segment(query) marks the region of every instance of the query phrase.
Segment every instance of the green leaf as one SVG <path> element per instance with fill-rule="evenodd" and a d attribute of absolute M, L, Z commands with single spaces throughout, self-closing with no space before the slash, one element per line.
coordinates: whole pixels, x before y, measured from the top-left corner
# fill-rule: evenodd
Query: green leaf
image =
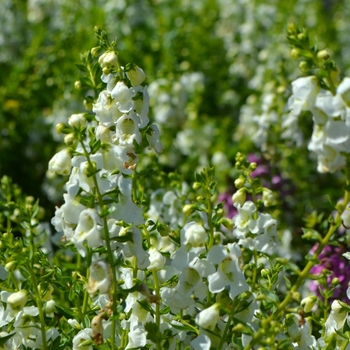
<path fill-rule="evenodd" d="M 284 277 L 283 275 L 286 285 L 287 289 L 290 290 L 292 285 L 291 284 L 290 280 L 284 275 Z"/>
<path fill-rule="evenodd" d="M 76 64 L 76 66 L 81 72 L 88 73 L 88 68 L 83 64 Z"/>
<path fill-rule="evenodd" d="M 148 302 L 145 300 L 140 300 L 142 301 L 137 300 L 137 301 L 140 305 L 142 308 L 151 313 L 152 316 L 153 314 L 154 316 L 155 312 Z"/>
<path fill-rule="evenodd" d="M 3 337 L 0 337 L 0 346 L 4 346 L 7 341 L 8 340 L 13 337 L 16 333 L 14 331 L 14 333 L 7 335 Z"/>
<path fill-rule="evenodd" d="M 63 316 L 68 319 L 77 317 L 76 316 L 76 315 L 72 309 L 65 307 L 61 305 L 56 304 L 56 309 L 58 309 Z"/>

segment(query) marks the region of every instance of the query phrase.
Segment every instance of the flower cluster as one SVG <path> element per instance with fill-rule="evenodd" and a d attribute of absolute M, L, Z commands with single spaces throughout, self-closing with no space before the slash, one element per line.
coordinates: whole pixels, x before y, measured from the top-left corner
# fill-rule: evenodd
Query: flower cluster
<path fill-rule="evenodd" d="M 349 107 L 350 78 L 344 78 L 332 95 L 331 91 L 320 88 L 316 75 L 299 78 L 292 83 L 293 94 L 289 100 L 288 104 L 290 111 L 287 123 L 289 127 L 297 124 L 298 117 L 302 111 L 310 111 L 313 116 L 314 127 L 311 140 L 308 145 L 308 149 L 316 153 L 318 163 L 317 170 L 322 173 L 329 172 L 333 173 L 338 170 L 342 169 L 346 165 L 350 147 L 350 120 Z"/>

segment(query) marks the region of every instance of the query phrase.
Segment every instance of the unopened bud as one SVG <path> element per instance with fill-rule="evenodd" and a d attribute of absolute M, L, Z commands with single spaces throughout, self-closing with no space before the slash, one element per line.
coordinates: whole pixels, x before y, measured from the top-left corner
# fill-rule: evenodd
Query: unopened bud
<path fill-rule="evenodd" d="M 28 294 L 26 290 L 19 290 L 21 291 L 12 294 L 8 297 L 7 302 L 11 309 L 18 312 L 22 310 L 26 303 L 28 299 L 27 294 Z"/>
<path fill-rule="evenodd" d="M 336 277 L 334 278 L 333 278 L 331 282 L 332 286 L 338 286 L 340 282 L 339 280 L 340 279 Z"/>
<path fill-rule="evenodd" d="M 232 199 L 232 200 L 234 204 L 237 203 L 242 207 L 246 199 L 246 192 L 245 188 L 241 188 L 233 194 Z"/>
<path fill-rule="evenodd" d="M 85 109 L 89 111 L 92 110 L 93 106 L 93 103 L 87 100 L 84 100 L 84 107 L 87 108 Z"/>
<path fill-rule="evenodd" d="M 183 213 L 188 216 L 189 216 L 196 210 L 196 206 L 192 204 L 186 204 L 183 208 Z"/>
<path fill-rule="evenodd" d="M 310 296 L 301 300 L 301 307 L 302 305 L 305 313 L 306 313 L 310 312 L 317 301 L 317 297 L 315 296 Z"/>
<path fill-rule="evenodd" d="M 298 292 L 293 292 L 292 295 L 292 300 L 297 301 L 299 304 L 301 299 L 301 294 Z"/>
<path fill-rule="evenodd" d="M 328 60 L 330 57 L 330 55 L 327 50 L 322 50 L 317 53 L 317 58 L 324 60 Z"/>
<path fill-rule="evenodd" d="M 307 72 L 310 68 L 309 64 L 305 61 L 301 61 L 299 65 L 300 70 L 303 72 Z"/>
<path fill-rule="evenodd" d="M 300 51 L 298 49 L 294 48 L 291 50 L 291 57 L 294 59 L 298 59 L 300 56 Z"/>
<path fill-rule="evenodd" d="M 16 262 L 15 261 L 11 261 L 7 263 L 6 262 L 5 269 L 9 272 L 13 272 L 15 270 L 16 266 Z"/>
<path fill-rule="evenodd" d="M 261 272 L 261 276 L 264 278 L 269 276 L 270 275 L 270 271 L 267 269 L 262 269 Z"/>
<path fill-rule="evenodd" d="M 303 33 L 299 33 L 297 36 L 297 38 L 301 41 L 305 40 L 306 36 L 306 34 L 302 32 Z"/>
<path fill-rule="evenodd" d="M 62 123 L 58 123 L 55 128 L 56 129 L 56 133 L 59 134 L 61 134 L 63 130 L 65 127 L 66 126 Z"/>
<path fill-rule="evenodd" d="M 74 133 L 69 133 L 71 134 L 67 134 L 64 138 L 64 141 L 67 146 L 69 146 L 73 145 L 75 140 L 75 136 Z"/>
<path fill-rule="evenodd" d="M 238 177 L 240 178 L 236 179 L 234 183 L 236 188 L 239 189 L 243 187 L 245 182 L 245 178 L 243 177 Z"/>
<path fill-rule="evenodd" d="M 194 190 L 199 190 L 197 189 L 201 188 L 202 185 L 200 184 L 202 183 L 196 182 L 195 181 L 192 187 Z"/>
<path fill-rule="evenodd" d="M 75 89 L 79 91 L 82 89 L 82 84 L 80 80 L 79 80 L 75 82 L 74 85 Z"/>
<path fill-rule="evenodd" d="M 91 50 L 91 52 L 92 56 L 97 57 L 99 54 L 101 50 L 101 47 L 99 46 L 95 47 L 94 46 Z"/>
<path fill-rule="evenodd" d="M 250 162 L 249 169 L 252 171 L 256 170 L 257 166 L 257 163 L 256 162 L 252 162 L 251 164 Z"/>
<path fill-rule="evenodd" d="M 274 195 L 272 191 L 270 189 L 263 187 L 262 194 L 262 200 L 264 204 L 265 208 L 266 207 L 277 204 L 276 203 L 276 200 Z"/>

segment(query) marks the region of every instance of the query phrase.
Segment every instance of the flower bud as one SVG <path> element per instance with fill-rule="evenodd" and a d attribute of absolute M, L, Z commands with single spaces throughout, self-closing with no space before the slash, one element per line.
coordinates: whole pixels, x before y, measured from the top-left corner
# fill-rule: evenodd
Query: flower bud
<path fill-rule="evenodd" d="M 198 326 L 199 326 L 204 329 L 214 330 L 219 320 L 220 316 L 220 303 L 216 303 L 214 304 L 208 308 L 203 310 L 198 314 L 196 316 L 195 320 Z"/>
<path fill-rule="evenodd" d="M 67 146 L 69 146 L 73 145 L 75 141 L 75 137 L 74 133 L 69 133 L 71 134 L 67 134 L 64 138 L 64 141 Z"/>
<path fill-rule="evenodd" d="M 192 204 L 186 204 L 183 208 L 183 213 L 188 216 L 189 216 L 196 210 L 196 206 Z"/>
<path fill-rule="evenodd" d="M 199 190 L 197 189 L 201 188 L 201 186 L 202 186 L 200 182 L 194 182 L 193 186 L 191 187 L 195 190 Z"/>
<path fill-rule="evenodd" d="M 294 48 L 291 50 L 291 57 L 294 59 L 298 59 L 300 56 L 300 51 L 298 49 Z"/>
<path fill-rule="evenodd" d="M 135 65 L 134 65 L 132 69 L 128 72 L 127 71 L 127 75 L 130 81 L 132 86 L 137 86 L 141 84 L 145 79 L 146 75 L 143 70 L 139 67 Z"/>
<path fill-rule="evenodd" d="M 80 128 L 84 126 L 86 122 L 86 117 L 85 119 L 84 113 L 81 113 L 77 114 L 73 114 L 69 117 L 68 122 L 68 123 L 71 127 Z"/>
<path fill-rule="evenodd" d="M 91 53 L 93 57 L 97 57 L 99 54 L 101 50 L 101 47 L 99 46 L 95 47 L 93 47 L 90 52 L 91 52 Z"/>
<path fill-rule="evenodd" d="M 16 261 L 11 261 L 7 263 L 6 262 L 5 269 L 9 272 L 13 272 L 16 268 Z"/>
<path fill-rule="evenodd" d="M 71 156 L 68 149 L 63 149 L 63 150 L 55 154 L 51 160 L 49 162 L 49 171 L 60 175 L 68 175 L 70 174 L 71 166 Z"/>
<path fill-rule="evenodd" d="M 85 110 L 91 111 L 93 107 L 93 103 L 91 101 L 85 100 L 84 99 L 84 103 L 83 101 L 84 107 L 87 109 Z"/>
<path fill-rule="evenodd" d="M 255 162 L 253 162 L 249 164 L 249 168 L 251 171 L 255 171 L 257 168 L 257 163 Z"/>
<path fill-rule="evenodd" d="M 187 228 L 184 235 L 185 239 L 183 243 L 186 245 L 189 244 L 193 247 L 199 247 L 204 246 L 206 240 L 208 235 L 203 226 L 198 224 L 193 224 Z"/>
<path fill-rule="evenodd" d="M 21 311 L 25 305 L 28 299 L 27 294 L 28 294 L 26 290 L 19 290 L 21 291 L 12 294 L 8 297 L 7 302 L 11 309 L 17 312 Z"/>
<path fill-rule="evenodd" d="M 297 36 L 297 38 L 301 41 L 305 40 L 306 36 L 306 34 L 302 32 L 303 33 L 299 33 Z"/>
<path fill-rule="evenodd" d="M 262 200 L 266 208 L 267 207 L 276 204 L 276 200 L 274 195 L 272 191 L 270 189 L 263 187 L 262 194 Z"/>
<path fill-rule="evenodd" d="M 233 194 L 232 199 L 232 200 L 234 204 L 237 203 L 241 206 L 243 205 L 246 199 L 246 192 L 245 188 L 241 188 Z"/>
<path fill-rule="evenodd" d="M 112 69 L 116 68 L 116 67 L 118 63 L 118 58 L 117 54 L 113 51 L 108 51 L 106 52 L 99 57 L 98 63 L 100 64 L 101 68 L 105 68 Z"/>
<path fill-rule="evenodd" d="M 267 269 L 262 269 L 261 272 L 261 276 L 265 278 L 266 276 L 267 278 L 270 274 L 270 271 Z"/>
<path fill-rule="evenodd" d="M 243 187 L 245 182 L 245 178 L 243 177 L 238 177 L 240 178 L 236 179 L 234 183 L 236 188 L 239 189 Z"/>
<path fill-rule="evenodd" d="M 164 266 L 166 261 L 165 257 L 154 247 L 150 247 L 148 251 L 149 252 L 149 256 L 150 264 L 147 268 L 147 270 L 151 271 L 154 270 L 159 270 L 163 269 Z"/>
<path fill-rule="evenodd" d="M 51 299 L 52 300 L 47 301 L 45 309 L 45 313 L 48 314 L 53 314 L 56 310 L 56 306 L 55 308 L 56 304 L 55 301 Z"/>
<path fill-rule="evenodd" d="M 330 58 L 330 55 L 327 50 L 322 50 L 317 53 L 317 58 L 321 59 L 326 61 L 327 60 Z"/>
<path fill-rule="evenodd" d="M 305 61 L 301 61 L 299 65 L 300 70 L 303 72 L 307 72 L 310 68 L 309 64 Z"/>
<path fill-rule="evenodd" d="M 227 228 L 227 229 L 232 230 L 234 228 L 234 224 L 232 220 L 227 218 L 222 218 L 217 222 L 220 224 Z"/>
<path fill-rule="evenodd" d="M 317 301 L 317 297 L 315 296 L 310 296 L 301 300 L 301 307 L 302 305 L 305 313 L 306 313 L 310 312 Z"/>
<path fill-rule="evenodd" d="M 90 295 L 93 295 L 98 290 L 100 294 L 104 294 L 108 293 L 112 282 L 112 278 L 110 268 L 108 264 L 105 261 L 101 260 L 92 264 L 90 268 L 90 273 L 88 285 L 87 289 Z"/>
<path fill-rule="evenodd" d="M 56 129 L 56 133 L 59 134 L 61 134 L 63 130 L 65 127 L 66 126 L 62 123 L 58 123 L 55 128 Z"/>
<path fill-rule="evenodd" d="M 82 84 L 80 80 L 76 81 L 75 80 L 74 86 L 76 90 L 80 91 L 82 88 Z"/>
<path fill-rule="evenodd" d="M 340 283 L 339 278 L 335 277 L 334 277 L 331 282 L 332 286 L 338 286 Z"/>

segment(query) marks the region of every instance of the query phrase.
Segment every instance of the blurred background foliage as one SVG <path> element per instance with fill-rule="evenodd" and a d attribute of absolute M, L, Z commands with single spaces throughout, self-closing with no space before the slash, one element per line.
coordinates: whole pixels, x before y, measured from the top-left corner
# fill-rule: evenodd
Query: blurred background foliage
<path fill-rule="evenodd" d="M 350 47 L 349 24 L 350 6 L 346 1 L 284 0 L 86 0 L 82 1 L 58 0 L 1 0 L 0 8 L 0 175 L 7 175 L 28 194 L 40 199 L 42 205 L 46 206 L 48 218 L 52 217 L 53 206 L 61 203 L 63 180 L 45 179 L 48 161 L 62 145 L 62 140 L 54 133 L 54 126 L 59 122 L 65 122 L 71 114 L 85 111 L 82 92 L 74 89 L 74 84 L 79 78 L 79 72 L 75 65 L 79 60 L 79 54 L 98 44 L 92 30 L 96 25 L 106 30 L 110 38 L 117 37 L 121 63 L 134 62 L 147 72 L 153 119 L 159 125 L 165 149 L 157 165 L 153 154 L 143 161 L 143 166 L 154 166 L 162 175 L 176 170 L 190 184 L 193 180 L 193 173 L 199 166 L 215 165 L 220 192 L 235 192 L 233 182 L 235 175 L 234 158 L 237 151 L 258 155 L 259 162 L 269 168 L 266 183 L 279 194 L 285 209 L 275 212 L 276 217 L 284 215 L 291 230 L 302 225 L 301 218 L 315 210 L 329 210 L 329 202 L 337 199 L 341 178 L 316 173 L 316 159 L 310 155 L 305 142 L 296 143 L 283 137 L 283 116 L 287 111 L 286 103 L 291 93 L 290 82 L 302 75 L 297 62 L 292 60 L 285 36 L 288 23 L 293 22 L 309 28 L 311 37 L 315 37 L 320 47 L 327 47 L 345 75 L 350 73 Z M 302 140 L 306 140 L 312 135 L 310 116 L 305 115 L 300 124 Z M 283 180 L 278 187 L 271 182 L 276 175 Z M 158 188 L 155 184 L 147 184 L 153 189 Z"/>

